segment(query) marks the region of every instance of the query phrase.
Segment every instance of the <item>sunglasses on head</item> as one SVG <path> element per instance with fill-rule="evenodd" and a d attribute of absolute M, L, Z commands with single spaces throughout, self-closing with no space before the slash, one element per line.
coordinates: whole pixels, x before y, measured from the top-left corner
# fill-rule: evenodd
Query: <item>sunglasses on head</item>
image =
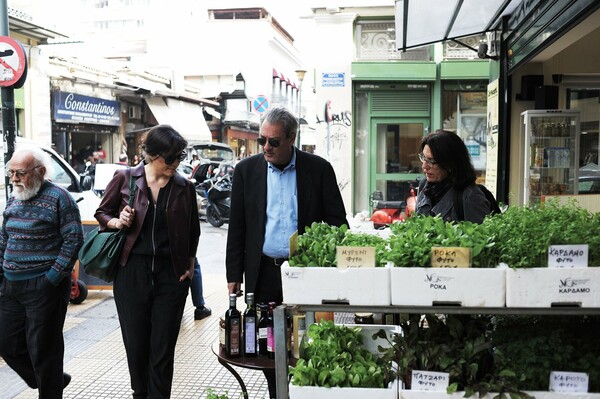
<path fill-rule="evenodd" d="M 266 145 L 267 141 L 271 147 L 276 148 L 280 146 L 280 144 L 281 144 L 279 139 L 267 138 L 261 136 L 257 138 L 257 141 L 260 146 L 262 146 Z"/>
<path fill-rule="evenodd" d="M 176 161 L 180 161 L 180 162 L 185 160 L 188 154 L 184 151 L 179 154 L 173 155 L 165 155 L 161 154 L 165 162 L 165 163 L 169 165 L 174 163 Z"/>

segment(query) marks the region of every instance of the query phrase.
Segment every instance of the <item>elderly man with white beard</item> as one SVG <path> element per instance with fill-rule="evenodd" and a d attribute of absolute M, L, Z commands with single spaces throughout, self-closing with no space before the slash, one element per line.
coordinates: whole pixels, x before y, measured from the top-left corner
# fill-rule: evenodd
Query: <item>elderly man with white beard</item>
<path fill-rule="evenodd" d="M 67 190 L 45 179 L 50 163 L 49 156 L 39 148 L 24 148 L 16 150 L 6 167 L 6 174 L 10 179 L 13 189 L 3 214 L 3 222 L 0 234 L 0 355 L 13 370 L 33 389 L 38 389 L 40 399 L 60 399 L 71 377 L 63 372 L 64 350 L 63 328 L 70 295 L 71 275 L 83 237 L 82 225 L 77 204 Z"/>

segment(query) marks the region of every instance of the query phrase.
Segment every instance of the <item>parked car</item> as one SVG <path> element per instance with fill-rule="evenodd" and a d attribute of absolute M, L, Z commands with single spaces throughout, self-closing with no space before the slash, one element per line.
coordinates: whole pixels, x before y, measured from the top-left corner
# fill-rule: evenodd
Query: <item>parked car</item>
<path fill-rule="evenodd" d="M 224 172 L 232 168 L 235 164 L 235 155 L 233 149 L 227 144 L 215 142 L 208 143 L 192 145 L 193 153 L 198 155 L 200 163 L 195 166 L 191 176 L 197 186 L 206 180 L 214 177 L 214 171 L 217 170 Z"/>
<path fill-rule="evenodd" d="M 191 153 L 198 155 L 201 164 L 210 163 L 219 164 L 224 162 L 234 164 L 235 162 L 235 155 L 233 149 L 228 144 L 216 142 L 205 142 L 207 143 L 196 144 L 192 145 Z"/>
<path fill-rule="evenodd" d="M 190 163 L 183 161 L 181 161 L 177 169 L 178 172 L 187 178 L 190 179 L 192 178 L 193 167 Z"/>
<path fill-rule="evenodd" d="M 588 175 L 584 176 L 579 176 L 578 191 L 579 194 L 600 194 L 600 175 Z"/>

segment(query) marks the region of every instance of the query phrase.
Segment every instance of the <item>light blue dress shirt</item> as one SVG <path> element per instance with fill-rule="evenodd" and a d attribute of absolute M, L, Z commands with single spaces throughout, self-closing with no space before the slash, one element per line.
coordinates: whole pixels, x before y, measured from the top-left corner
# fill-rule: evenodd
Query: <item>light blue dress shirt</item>
<path fill-rule="evenodd" d="M 285 258 L 289 257 L 289 237 L 297 230 L 298 220 L 298 208 L 296 174 L 296 154 L 294 150 L 290 163 L 282 171 L 270 163 L 268 163 L 267 177 L 267 198 L 266 221 L 265 238 L 263 246 L 263 254 L 275 258 Z"/>

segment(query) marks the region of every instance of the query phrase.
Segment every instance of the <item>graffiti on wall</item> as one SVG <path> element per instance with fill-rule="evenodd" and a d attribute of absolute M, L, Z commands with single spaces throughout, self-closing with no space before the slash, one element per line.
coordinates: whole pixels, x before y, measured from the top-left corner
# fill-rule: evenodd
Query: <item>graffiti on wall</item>
<path fill-rule="evenodd" d="M 332 110 L 332 103 L 329 99 L 325 104 L 323 115 L 316 115 L 317 124 L 326 124 L 327 132 L 326 131 L 327 149 L 328 158 L 333 154 L 341 154 L 340 150 L 343 150 L 345 145 L 347 144 L 350 132 L 349 129 L 352 124 L 351 119 L 352 115 L 350 111 L 342 111 L 335 114 Z"/>
<path fill-rule="evenodd" d="M 316 116 L 317 124 L 326 123 L 333 125 L 342 125 L 347 127 L 351 127 L 351 111 L 343 111 L 339 113 L 333 114 L 331 107 L 331 102 L 332 101 L 328 100 L 325 105 L 324 113 L 323 115 L 323 119 L 319 119 L 319 115 Z"/>

